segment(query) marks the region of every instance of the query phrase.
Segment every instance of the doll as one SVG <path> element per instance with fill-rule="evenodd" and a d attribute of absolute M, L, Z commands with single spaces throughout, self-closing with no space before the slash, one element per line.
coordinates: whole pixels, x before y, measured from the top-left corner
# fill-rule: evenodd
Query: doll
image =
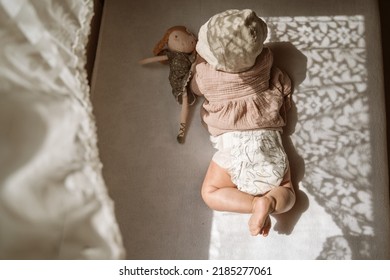
<path fill-rule="evenodd" d="M 188 113 L 188 107 L 194 103 L 196 99 L 194 94 L 190 91 L 187 90 L 187 85 L 191 77 L 192 67 L 196 57 L 195 45 L 196 47 L 196 37 L 183 26 L 175 26 L 168 29 L 162 38 L 155 47 L 153 51 L 154 57 L 144 59 L 139 62 L 142 65 L 155 62 L 168 62 L 170 68 L 169 79 L 172 89 L 172 93 L 176 100 L 181 105 L 180 126 L 177 141 L 180 143 L 184 143 L 186 129 L 186 125 Z"/>

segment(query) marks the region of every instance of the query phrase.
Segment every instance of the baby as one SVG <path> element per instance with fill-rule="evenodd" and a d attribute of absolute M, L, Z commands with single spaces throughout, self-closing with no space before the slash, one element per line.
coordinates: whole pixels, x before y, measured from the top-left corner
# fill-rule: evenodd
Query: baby
<path fill-rule="evenodd" d="M 295 194 L 291 181 L 289 164 L 281 139 L 282 128 L 285 124 L 286 112 L 290 106 L 291 82 L 288 76 L 273 65 L 273 57 L 270 49 L 262 46 L 267 36 L 267 27 L 264 21 L 258 17 L 254 11 L 247 9 L 243 10 L 229 10 L 211 17 L 200 29 L 196 48 L 198 57 L 191 85 L 192 92 L 205 98 L 201 111 L 202 122 L 209 131 L 211 140 L 217 150 L 211 161 L 202 186 L 202 196 L 206 204 L 214 210 L 242 213 L 252 213 L 248 223 L 250 232 L 253 236 L 260 235 L 267 236 L 271 227 L 270 213 L 282 213 L 291 209 L 295 202 Z"/>

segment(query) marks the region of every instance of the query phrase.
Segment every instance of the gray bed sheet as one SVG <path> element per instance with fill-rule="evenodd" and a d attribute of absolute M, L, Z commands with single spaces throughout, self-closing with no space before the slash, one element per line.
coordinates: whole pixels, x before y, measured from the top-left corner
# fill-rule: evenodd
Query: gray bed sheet
<path fill-rule="evenodd" d="M 386 140 L 386 127 L 379 17 L 377 1 L 356 0 L 298 1 L 277 0 L 269 1 L 246 0 L 242 1 L 153 1 L 149 0 L 137 1 L 118 0 L 105 2 L 96 62 L 94 71 L 91 97 L 97 122 L 100 156 L 104 166 L 103 173 L 109 192 L 115 203 L 116 213 L 129 259 L 390 259 L 389 194 Z M 251 8 L 267 21 L 270 35 L 267 41 L 275 54 L 275 63 L 289 73 L 294 82 L 293 105 L 283 139 L 289 157 L 298 200 L 291 212 L 272 217 L 273 227 L 268 238 L 250 237 L 247 228 L 248 215 L 210 211 L 200 198 L 200 186 L 211 158 L 214 152 L 205 129 L 201 125 L 199 114 L 201 99 L 191 108 L 189 129 L 185 144 L 180 146 L 176 141 L 180 108 L 171 96 L 168 78 L 168 67 L 159 63 L 140 67 L 136 61 L 152 55 L 151 51 L 166 29 L 174 25 L 185 25 L 196 34 L 203 23 L 214 14 L 232 8 Z"/>

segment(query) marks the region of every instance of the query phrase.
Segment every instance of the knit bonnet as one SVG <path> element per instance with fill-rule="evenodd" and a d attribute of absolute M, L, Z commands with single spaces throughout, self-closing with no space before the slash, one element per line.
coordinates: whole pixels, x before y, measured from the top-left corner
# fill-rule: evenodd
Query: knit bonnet
<path fill-rule="evenodd" d="M 242 10 L 229 10 L 215 15 L 208 20 L 205 24 L 201 26 L 198 36 L 198 42 L 196 46 L 197 52 L 213 67 L 217 70 L 234 73 L 245 71 L 252 67 L 255 63 L 257 57 L 261 52 L 263 48 L 263 44 L 267 36 L 267 26 L 265 22 L 257 16 L 255 12 L 249 9 Z"/>

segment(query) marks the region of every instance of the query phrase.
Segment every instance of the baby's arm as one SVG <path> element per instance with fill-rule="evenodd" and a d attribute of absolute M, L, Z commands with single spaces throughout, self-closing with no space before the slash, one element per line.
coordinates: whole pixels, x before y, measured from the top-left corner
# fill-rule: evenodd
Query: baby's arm
<path fill-rule="evenodd" d="M 198 54 L 195 61 L 192 66 L 191 68 L 193 72 L 193 78 L 191 79 L 190 86 L 191 91 L 196 94 L 196 95 L 201 96 L 203 95 L 198 86 L 197 81 L 199 78 L 199 76 L 196 70 L 196 66 L 201 63 L 206 63 L 206 61 Z"/>
<path fill-rule="evenodd" d="M 166 55 L 162 55 L 160 56 L 156 56 L 144 59 L 139 61 L 139 64 L 143 65 L 146 64 L 155 62 L 159 62 L 168 60 L 168 56 Z"/>
<path fill-rule="evenodd" d="M 196 79 L 196 72 L 191 80 L 190 85 L 190 87 L 191 91 L 195 94 L 199 96 L 202 96 L 203 95 L 200 91 L 198 87 L 198 85 Z"/>

